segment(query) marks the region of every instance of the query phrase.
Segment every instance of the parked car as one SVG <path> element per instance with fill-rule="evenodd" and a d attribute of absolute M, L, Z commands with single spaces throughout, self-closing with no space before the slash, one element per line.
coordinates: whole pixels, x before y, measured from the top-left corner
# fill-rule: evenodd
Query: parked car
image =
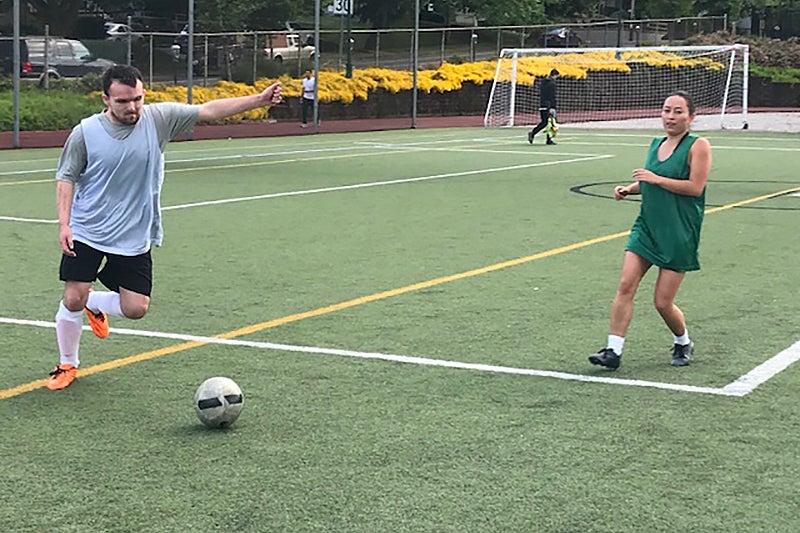
<path fill-rule="evenodd" d="M 114 22 L 106 22 L 104 25 L 107 40 L 116 40 L 127 41 L 129 38 L 135 41 L 143 38 L 142 34 L 133 31 L 128 25 Z"/>
<path fill-rule="evenodd" d="M 313 36 L 309 35 L 303 42 L 299 34 L 293 33 L 281 33 L 279 34 L 267 34 L 265 43 L 266 45 L 263 51 L 263 55 L 278 63 L 282 63 L 285 60 L 296 59 L 300 58 L 314 60 L 315 48 L 313 45 Z"/>
<path fill-rule="evenodd" d="M 572 29 L 565 27 L 561 27 L 548 30 L 539 37 L 538 41 L 538 45 L 542 47 L 578 47 L 582 45 L 583 41 Z"/>
<path fill-rule="evenodd" d="M 57 79 L 63 77 L 79 77 L 90 73 L 99 74 L 115 64 L 112 60 L 94 57 L 82 42 L 77 40 L 51 37 L 48 44 L 48 76 Z M 29 53 L 29 57 L 32 68 L 32 75 L 37 76 L 44 74 L 45 62 L 45 37 L 25 37 Z"/>
<path fill-rule="evenodd" d="M 2 37 L 0 40 L 0 76 L 10 76 L 13 72 L 13 64 L 14 60 L 13 53 L 13 38 Z M 32 68 L 29 58 L 29 53 L 27 45 L 24 39 L 20 39 L 20 76 L 27 76 L 31 74 Z"/>

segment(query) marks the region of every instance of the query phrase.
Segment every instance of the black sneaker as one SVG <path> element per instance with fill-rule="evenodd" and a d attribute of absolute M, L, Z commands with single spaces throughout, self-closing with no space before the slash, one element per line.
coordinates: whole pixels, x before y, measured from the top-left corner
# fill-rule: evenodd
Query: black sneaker
<path fill-rule="evenodd" d="M 683 366 L 687 366 L 690 364 L 690 360 L 694 350 L 694 343 L 691 342 L 685 345 L 674 344 L 672 354 L 671 366 L 679 367 Z"/>
<path fill-rule="evenodd" d="M 547 139 L 546 144 L 549 145 L 555 145 L 558 144 L 551 139 Z"/>
<path fill-rule="evenodd" d="M 534 135 L 533 130 L 530 130 L 527 136 L 529 144 L 531 144 L 533 143 Z"/>
<path fill-rule="evenodd" d="M 614 371 L 620 366 L 621 356 L 617 354 L 612 348 L 604 348 L 592 355 L 588 359 L 591 364 L 602 366 Z"/>

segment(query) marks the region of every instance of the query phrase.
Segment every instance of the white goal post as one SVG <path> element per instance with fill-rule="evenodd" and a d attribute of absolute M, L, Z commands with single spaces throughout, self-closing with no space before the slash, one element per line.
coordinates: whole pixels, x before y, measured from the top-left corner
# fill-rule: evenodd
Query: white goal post
<path fill-rule="evenodd" d="M 637 127 L 658 128 L 660 123 L 648 119 L 657 119 L 665 96 L 679 90 L 687 91 L 695 102 L 698 117 L 694 124 L 697 129 L 730 128 L 747 128 L 749 49 L 747 45 L 736 44 L 724 46 L 665 46 L 659 47 L 532 49 L 503 49 L 500 54 L 483 123 L 486 127 L 529 126 L 540 122 L 539 101 L 540 81 L 555 67 L 560 75 L 557 81 L 557 113 L 559 123 L 582 124 L 600 127 Z"/>

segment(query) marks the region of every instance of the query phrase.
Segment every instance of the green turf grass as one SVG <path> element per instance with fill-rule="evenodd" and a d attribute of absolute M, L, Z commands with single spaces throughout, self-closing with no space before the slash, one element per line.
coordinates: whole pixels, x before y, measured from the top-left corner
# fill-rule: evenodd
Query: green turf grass
<path fill-rule="evenodd" d="M 3 508 L 0 531 L 19 532 L 326 532 L 383 531 L 666 532 L 797 531 L 799 524 L 796 397 L 800 390 L 796 364 L 742 398 L 237 346 L 207 345 L 144 359 L 183 342 L 115 334 L 101 341 L 86 333 L 81 350 L 82 369 L 143 354 L 141 361 L 79 378 L 73 386 L 57 394 L 41 388 L 0 400 Z M 629 230 L 639 203 L 610 200 L 613 184 L 624 183 L 641 163 L 652 133 L 564 130 L 557 147 L 529 146 L 521 130 L 426 130 L 281 139 L 174 143 L 169 150 L 163 206 L 469 172 L 423 181 L 166 210 L 164 247 L 154 251 L 155 285 L 151 311 L 143 321 L 112 320 L 112 327 L 212 336 L 260 324 L 238 339 L 720 388 L 799 340 L 800 322 L 796 297 L 800 279 L 796 232 L 800 198 L 786 195 L 707 215 L 701 246 L 701 271 L 688 275 L 678 297 L 698 351 L 689 368 L 669 367 L 670 335 L 652 307 L 653 272 L 642 283 L 620 370 L 612 375 L 588 364 L 585 357 L 603 344 L 626 237 L 620 237 L 482 274 L 474 270 Z M 707 192 L 709 208 L 799 187 L 800 150 L 794 136 L 748 132 L 710 132 L 715 161 Z M 6 276 L 0 317 L 52 321 L 59 299 L 57 229 L 54 224 L 0 221 L 0 265 Z M 14 171 L 54 168 L 58 150 L 0 152 L 0 215 L 54 220 L 54 189 L 51 171 L 19 175 Z M 57 360 L 53 329 L 1 324 L 0 393 L 42 378 Z M 226 375 L 240 383 L 247 400 L 242 416 L 229 431 L 209 432 L 196 421 L 191 404 L 195 387 L 212 375 Z M 461 273 L 462 278 L 407 291 L 403 287 Z M 570 187 L 602 183 L 585 189 L 602 197 L 575 194 Z M 525 165 L 501 172 L 476 172 Z"/>

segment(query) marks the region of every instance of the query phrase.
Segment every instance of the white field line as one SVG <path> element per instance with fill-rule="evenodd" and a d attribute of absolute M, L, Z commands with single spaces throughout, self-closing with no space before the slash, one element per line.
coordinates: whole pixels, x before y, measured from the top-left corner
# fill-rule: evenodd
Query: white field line
<path fill-rule="evenodd" d="M 263 158 L 267 157 L 304 154 L 314 154 L 324 152 L 337 152 L 359 150 L 364 148 L 357 146 L 338 146 L 340 147 L 321 148 L 297 150 L 292 150 L 276 152 L 266 152 L 250 154 L 243 154 L 223 155 L 186 159 L 170 159 L 166 161 L 167 164 L 200 162 L 212 160 L 214 161 L 225 160 L 236 160 L 254 158 Z"/>
<path fill-rule="evenodd" d="M 286 155 L 295 155 L 310 154 L 322 152 L 336 152 L 358 150 L 360 145 L 376 148 L 399 149 L 416 147 L 422 149 L 438 144 L 462 143 L 466 142 L 503 144 L 521 140 L 519 136 L 505 136 L 503 137 L 487 137 L 468 139 L 460 138 L 402 143 L 382 143 L 378 141 L 354 141 L 352 146 L 340 146 L 276 152 L 264 152 L 252 154 L 239 154 L 223 156 L 212 156 L 200 158 L 166 160 L 166 164 L 227 160 L 241 160 Z M 586 145 L 596 147 L 597 142 L 584 142 L 571 140 L 576 137 L 599 137 L 604 138 L 615 137 L 643 139 L 643 143 L 613 143 L 603 142 L 603 146 L 638 147 L 646 147 L 651 137 L 646 135 L 628 134 L 596 134 L 571 132 L 569 145 Z M 761 150 L 783 152 L 798 152 L 800 148 L 784 148 L 773 146 L 731 146 L 715 144 L 713 148 L 723 150 Z M 55 172 L 56 168 L 38 169 L 0 172 L 0 177 Z M 199 151 L 207 152 L 217 150 L 215 147 L 203 150 L 171 151 L 167 154 L 188 153 Z M 754 138 L 748 138 L 739 140 L 766 141 L 783 141 L 790 139 Z M 50 160 L 39 159 L 28 161 L 20 161 L 0 162 L 0 164 L 16 164 Z M 552 155 L 570 155 L 577 156 L 583 154 L 546 152 Z M 464 148 L 463 151 L 480 151 L 474 149 Z M 206 167 L 199 167 L 191 170 L 201 170 Z M 495 153 L 518 153 L 497 151 Z M 251 146 L 243 149 L 256 148 Z M 797 139 L 791 139 L 794 143 Z M 219 150 L 231 150 L 225 148 Z M 213 168 L 225 168 L 219 166 Z"/>
<path fill-rule="evenodd" d="M 280 156 L 292 155 L 313 154 L 323 152 L 337 152 L 358 150 L 362 150 L 364 147 L 355 146 L 350 147 L 340 147 L 297 150 L 277 152 L 265 152 L 249 154 L 243 154 L 212 156 L 188 159 L 171 159 L 166 161 L 167 165 L 178 163 L 187 163 L 211 161 L 234 160 L 242 160 Z M 7 176 L 55 172 L 56 168 L 41 169 L 0 172 L 0 177 Z M 205 167 L 198 167 L 190 170 L 201 170 Z"/>
<path fill-rule="evenodd" d="M 335 141 L 325 141 L 313 143 L 303 142 L 306 148 L 302 150 L 296 150 L 272 152 L 263 152 L 252 154 L 238 154 L 227 156 L 215 156 L 187 159 L 167 159 L 166 164 L 177 163 L 200 162 L 208 160 L 238 159 L 277 156 L 282 155 L 292 155 L 333 151 L 340 151 L 359 150 L 361 144 L 371 145 L 375 143 L 352 142 L 352 146 L 343 146 Z M 238 151 L 263 148 L 263 145 L 240 145 L 229 147 L 209 147 L 186 150 L 170 150 L 165 153 L 166 157 L 178 154 L 189 154 L 199 152 L 206 153 L 220 151 Z M 438 136 L 431 140 L 407 144 L 411 146 L 418 144 L 422 146 L 434 143 L 474 142 L 480 139 L 472 139 L 456 138 L 443 140 Z M 30 174 L 49 172 L 55 172 L 57 168 L 46 168 L 42 169 L 0 172 L 0 176 L 6 176 Z M 44 162 L 52 163 L 57 158 L 38 159 L 7 161 L 0 161 L 0 165 L 14 165 Z M 272 149 L 297 146 L 297 142 L 293 144 L 282 144 L 270 145 Z M 506 139 L 493 139 L 497 144 L 505 142 Z"/>
<path fill-rule="evenodd" d="M 366 182 L 348 185 L 285 192 L 208 201 L 164 207 L 163 211 L 182 209 L 193 207 L 241 202 L 254 200 L 296 196 L 366 188 L 419 182 L 465 176 L 509 171 L 560 164 L 588 161 L 613 157 L 609 155 L 597 155 L 594 156 L 547 162 L 542 162 L 508 166 L 424 176 L 372 182 Z"/>
<path fill-rule="evenodd" d="M 605 138 L 610 137 L 633 138 L 642 138 L 651 139 L 655 136 L 664 134 L 659 129 L 655 128 L 649 132 L 643 129 L 641 133 L 606 133 L 596 130 L 573 130 L 567 124 L 559 133 L 563 132 L 571 138 L 578 137 L 592 137 Z M 749 137 L 728 135 L 720 137 L 716 136 L 716 132 L 710 130 L 706 130 L 699 133 L 704 137 L 709 138 L 717 138 L 721 140 L 765 142 L 786 142 L 797 143 L 796 137 L 789 134 L 781 136 L 765 137 Z M 526 126 L 525 129 L 531 129 Z M 512 138 L 519 138 L 518 136 Z"/>
<path fill-rule="evenodd" d="M 373 352 L 363 352 L 339 349 L 242 340 L 119 328 L 110 328 L 111 333 L 134 336 L 247 347 L 281 351 L 378 360 L 401 363 L 494 373 L 542 377 L 582 382 L 629 386 L 724 396 L 742 397 L 748 394 L 793 363 L 800 359 L 800 341 L 733 382 L 721 388 L 689 385 L 576 374 L 562 372 L 464 362 Z M 0 323 L 55 329 L 55 323 L 50 322 L 0 317 Z M 91 331 L 90 326 L 83 326 L 84 331 Z"/>
<path fill-rule="evenodd" d="M 0 216 L 0 221 L 22 222 L 31 223 L 54 224 L 58 222 L 57 220 L 39 219 L 4 216 Z"/>
<path fill-rule="evenodd" d="M 402 148 L 409 150 L 423 151 L 436 150 L 428 145 L 439 143 L 462 142 L 470 142 L 470 139 L 454 139 L 456 140 L 435 141 L 405 145 L 393 145 L 390 151 L 374 151 L 317 157 L 299 157 L 290 159 L 272 160 L 239 164 L 228 164 L 179 168 L 175 169 L 167 168 L 167 173 L 192 172 L 202 170 L 225 169 L 243 167 L 317 161 L 361 157 L 373 157 L 385 155 Z M 300 156 L 322 152 L 349 152 L 371 148 L 382 148 L 374 143 L 353 143 L 353 146 L 326 148 L 307 150 L 308 149 L 282 152 L 265 152 L 250 154 L 240 154 L 225 156 L 212 156 L 201 158 L 167 160 L 165 164 L 228 160 L 232 161 L 236 160 L 241 161 L 278 156 L 295 155 Z M 56 168 L 0 172 L 0 177 L 7 176 L 52 173 L 56 172 Z M 26 182 L 4 183 L 0 182 L 1 185 L 48 182 L 52 180 L 40 180 Z M 498 140 L 494 142 L 483 141 L 484 146 L 506 144 L 505 140 Z M 531 152 L 520 152 L 525 155 L 531 155 Z M 559 155 L 553 152 L 548 152 L 549 155 Z M 569 155 L 581 155 L 579 154 L 565 154 Z"/>
<path fill-rule="evenodd" d="M 615 135 L 609 134 L 592 134 L 571 132 L 567 132 L 558 137 L 566 137 L 570 140 L 563 142 L 563 146 L 590 146 L 594 147 L 603 146 L 634 147 L 643 148 L 647 148 L 654 135 L 620 134 Z M 800 148 L 784 148 L 773 146 L 748 146 L 726 145 L 713 143 L 712 149 L 731 150 L 774 151 L 779 152 L 800 152 Z M 594 137 L 594 136 L 602 138 L 615 137 L 619 137 L 637 139 L 641 139 L 642 143 L 635 143 L 596 141 L 579 141 L 574 139 L 582 137 Z M 480 139 L 473 139 L 476 141 L 489 141 L 497 144 L 496 141 L 500 141 L 524 143 L 522 136 L 508 136 L 506 137 L 500 137 Z M 798 142 L 796 138 L 784 139 L 752 138 L 753 141 L 769 141 L 790 140 L 794 143 Z M 730 141 L 730 138 L 725 138 L 724 141 Z"/>
<path fill-rule="evenodd" d="M 729 393 L 742 396 L 747 394 L 776 375 L 781 372 L 800 359 L 800 340 L 788 348 L 784 350 L 726 386 L 722 388 Z"/>
<path fill-rule="evenodd" d="M 428 151 L 467 152 L 502 154 L 531 155 L 561 156 L 580 157 L 596 157 L 597 153 L 556 152 L 548 150 L 547 152 L 533 152 L 529 149 L 507 150 L 487 149 L 479 146 L 474 148 L 468 147 L 435 147 L 429 146 L 436 143 L 429 143 L 420 150 Z M 393 143 L 367 142 L 361 142 L 361 144 L 386 150 L 407 150 L 414 149 L 420 151 L 419 143 L 405 143 L 401 144 Z M 508 142 L 485 139 L 473 139 L 476 143 L 480 143 L 482 147 L 501 144 L 508 144 Z M 443 143 L 450 141 L 441 141 Z"/>
<path fill-rule="evenodd" d="M 406 145 L 455 142 L 511 141 L 523 139 L 520 135 L 499 137 L 486 137 L 471 139 L 465 139 L 459 137 L 443 140 L 442 138 L 448 136 L 446 131 L 439 130 L 435 133 L 422 134 L 418 131 L 414 133 L 413 138 L 418 141 Z M 166 155 L 187 154 L 199 152 L 206 153 L 216 151 L 223 152 L 262 148 L 264 143 L 252 144 L 243 144 L 244 139 L 237 139 L 236 146 L 199 146 L 195 148 L 182 148 L 190 144 L 176 143 L 171 145 Z M 645 138 L 649 140 L 652 136 L 645 133 L 608 133 L 571 129 L 570 124 L 562 125 L 563 132 L 571 138 L 578 137 L 592 137 L 607 138 L 611 137 L 634 138 Z M 326 137 L 322 139 L 303 139 L 303 144 L 308 147 L 341 146 L 341 142 L 337 139 Z M 737 141 L 787 142 L 796 143 L 796 139 L 792 136 L 774 137 L 742 137 L 736 136 Z M 48 162 L 52 163 L 57 157 L 0 161 L 0 166 Z M 297 146 L 295 141 L 269 145 L 273 149 Z M 707 131 L 704 136 L 713 137 L 715 132 Z M 519 126 L 516 130 L 528 130 L 528 126 Z M 52 171 L 48 169 L 33 171 L 34 172 Z M 207 139 L 194 143 L 207 143 Z M 431 137 L 430 141 L 419 140 Z M 358 144 L 359 140 L 353 143 Z"/>
<path fill-rule="evenodd" d="M 418 182 L 457 177 L 515 170 L 566 163 L 580 162 L 614 157 L 610 155 L 588 155 L 586 156 L 572 159 L 533 163 L 503 167 L 459 172 L 382 181 L 376 182 L 364 182 L 355 184 L 302 190 L 251 196 L 214 200 L 162 207 L 162 211 L 166 211 L 213 205 L 217 205 L 267 199 L 315 194 L 398 184 Z M 40 219 L 0 216 L 0 221 L 25 222 L 48 224 L 56 224 L 58 220 L 50 219 Z"/>
<path fill-rule="evenodd" d="M 434 140 L 426 141 L 421 140 L 410 143 L 403 143 L 407 146 L 457 142 L 493 142 L 500 141 L 509 142 L 522 140 L 521 135 L 497 137 L 485 137 L 470 139 L 458 137 L 443 140 L 444 133 L 427 135 Z M 606 133 L 591 131 L 571 130 L 568 124 L 562 126 L 564 134 L 568 135 L 570 139 L 580 137 L 587 137 L 608 138 L 612 137 L 645 139 L 649 141 L 652 136 L 645 133 Z M 263 144 L 241 144 L 242 139 L 236 139 L 239 141 L 236 146 L 227 147 L 221 146 L 207 146 L 188 149 L 169 149 L 165 155 L 188 154 L 199 152 L 205 153 L 217 151 L 222 152 L 261 148 Z M 797 142 L 794 137 L 783 136 L 785 137 L 736 137 L 736 141 L 775 142 Z M 0 166 L 26 164 L 45 162 L 53 162 L 57 157 L 42 158 L 18 160 L 0 161 Z M 305 146 L 311 147 L 342 146 L 337 140 L 315 140 L 303 139 Z M 0 172 L 0 176 L 6 175 L 23 174 L 42 172 L 54 172 L 56 168 L 23 171 L 15 172 Z M 271 144 L 270 148 L 279 148 L 296 146 L 296 143 Z M 704 137 L 714 137 L 714 132 L 704 132 Z M 373 144 L 367 141 L 354 141 L 353 144 Z M 415 134 L 413 139 L 424 139 L 427 137 Z M 515 128 L 521 130 L 531 129 L 527 126 Z M 754 146 L 750 149 L 759 149 Z"/>

